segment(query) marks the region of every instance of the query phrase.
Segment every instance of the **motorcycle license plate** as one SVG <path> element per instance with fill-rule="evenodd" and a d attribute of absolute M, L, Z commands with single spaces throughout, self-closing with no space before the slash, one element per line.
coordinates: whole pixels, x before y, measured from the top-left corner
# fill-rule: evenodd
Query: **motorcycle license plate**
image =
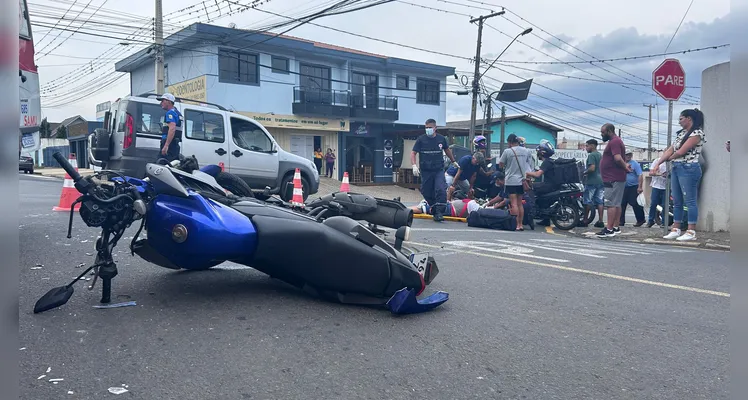
<path fill-rule="evenodd" d="M 424 276 L 426 272 L 426 268 L 428 263 L 429 257 L 429 253 L 415 253 L 410 256 L 411 261 L 416 267 L 418 273 Z"/>

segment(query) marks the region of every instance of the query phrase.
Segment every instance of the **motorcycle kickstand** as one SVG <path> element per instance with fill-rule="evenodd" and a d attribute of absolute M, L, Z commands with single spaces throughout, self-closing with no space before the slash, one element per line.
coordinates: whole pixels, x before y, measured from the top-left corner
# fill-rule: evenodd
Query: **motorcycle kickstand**
<path fill-rule="evenodd" d="M 91 284 L 87 287 L 89 291 L 93 290 L 98 279 L 99 275 L 99 267 L 94 267 L 93 271 L 94 273 L 94 277 Z"/>
<path fill-rule="evenodd" d="M 106 264 L 100 268 L 99 274 L 102 280 L 102 297 L 100 303 L 108 304 L 111 300 L 111 280 L 118 274 L 115 262 L 111 262 Z"/>

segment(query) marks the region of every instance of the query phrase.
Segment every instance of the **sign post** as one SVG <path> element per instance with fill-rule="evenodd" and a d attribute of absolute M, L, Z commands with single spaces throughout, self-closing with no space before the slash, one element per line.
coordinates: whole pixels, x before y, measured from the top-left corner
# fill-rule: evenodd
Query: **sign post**
<path fill-rule="evenodd" d="M 670 58 L 665 60 L 653 71 L 652 80 L 653 89 L 659 96 L 668 101 L 668 109 L 667 150 L 672 144 L 673 102 L 679 100 L 685 90 L 685 72 L 679 61 L 675 59 Z M 667 234 L 670 219 L 669 214 L 669 203 L 671 188 L 671 163 L 667 161 L 667 177 L 662 216 L 664 233 Z"/>

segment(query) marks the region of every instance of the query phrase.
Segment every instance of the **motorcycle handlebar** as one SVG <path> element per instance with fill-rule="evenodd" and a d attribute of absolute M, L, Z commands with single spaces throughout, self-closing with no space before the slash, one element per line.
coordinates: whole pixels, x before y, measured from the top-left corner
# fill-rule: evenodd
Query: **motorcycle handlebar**
<path fill-rule="evenodd" d="M 60 152 L 54 152 L 53 157 L 73 180 L 76 183 L 82 179 L 81 175 L 76 171 L 74 167 L 70 164 Z"/>

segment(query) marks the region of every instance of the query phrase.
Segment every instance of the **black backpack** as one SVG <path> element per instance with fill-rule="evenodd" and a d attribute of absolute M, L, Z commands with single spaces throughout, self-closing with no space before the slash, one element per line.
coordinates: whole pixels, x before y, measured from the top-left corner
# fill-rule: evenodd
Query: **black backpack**
<path fill-rule="evenodd" d="M 570 184 L 581 183 L 580 175 L 577 160 L 574 158 L 568 159 L 562 158 L 558 158 L 552 161 L 554 165 L 553 172 L 556 183 L 561 184 Z"/>
<path fill-rule="evenodd" d="M 513 231 L 516 229 L 516 217 L 509 214 L 509 212 L 505 210 L 489 208 L 482 208 L 475 211 L 471 212 L 467 218 L 467 223 L 469 227 L 485 228 L 489 229 Z"/>

